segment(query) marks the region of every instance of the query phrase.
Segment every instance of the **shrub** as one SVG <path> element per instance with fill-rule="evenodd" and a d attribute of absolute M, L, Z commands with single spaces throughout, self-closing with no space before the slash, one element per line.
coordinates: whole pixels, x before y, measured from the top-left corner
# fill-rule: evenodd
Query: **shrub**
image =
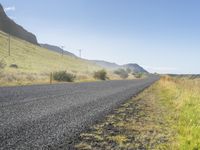
<path fill-rule="evenodd" d="M 14 68 L 18 68 L 18 65 L 16 64 L 12 64 L 8 67 Z"/>
<path fill-rule="evenodd" d="M 101 70 L 94 72 L 94 77 L 95 79 L 106 80 L 107 78 L 107 72 L 104 70 Z"/>
<path fill-rule="evenodd" d="M 61 81 L 72 82 L 75 80 L 76 76 L 70 73 L 68 73 L 65 71 L 57 71 L 59 72 L 54 72 L 53 75 L 53 79 L 57 81 Z"/>
<path fill-rule="evenodd" d="M 121 78 L 126 79 L 128 76 L 127 70 L 126 72 L 124 69 L 119 69 L 113 72 L 121 77 Z"/>
<path fill-rule="evenodd" d="M 133 75 L 137 78 L 141 78 L 143 74 L 141 73 L 133 73 Z"/>
<path fill-rule="evenodd" d="M 126 71 L 128 74 L 132 72 L 133 71 L 129 68 L 126 68 Z"/>

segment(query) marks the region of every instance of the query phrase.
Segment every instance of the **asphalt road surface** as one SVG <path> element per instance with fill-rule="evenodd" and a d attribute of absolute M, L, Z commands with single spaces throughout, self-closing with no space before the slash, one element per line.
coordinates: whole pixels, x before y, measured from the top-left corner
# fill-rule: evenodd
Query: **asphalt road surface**
<path fill-rule="evenodd" d="M 26 150 L 33 149 L 71 149 L 78 134 L 110 112 L 119 105 L 150 85 L 159 78 L 155 76 L 144 79 L 136 80 L 110 81 L 87 83 L 72 83 L 48 85 L 39 85 L 15 87 L 0 87 L 0 149 L 22 149 Z"/>

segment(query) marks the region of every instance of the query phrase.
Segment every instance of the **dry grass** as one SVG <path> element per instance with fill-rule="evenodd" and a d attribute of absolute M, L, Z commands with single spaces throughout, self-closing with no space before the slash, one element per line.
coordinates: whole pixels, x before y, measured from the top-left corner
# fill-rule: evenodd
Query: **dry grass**
<path fill-rule="evenodd" d="M 200 80 L 196 79 L 192 80 L 187 78 L 172 78 L 166 77 L 161 80 L 159 85 L 161 89 L 160 93 L 159 94 L 160 99 L 161 99 L 167 103 L 169 107 L 173 108 L 174 112 L 174 126 L 172 126 L 176 129 L 177 133 L 176 142 L 173 146 L 172 144 L 172 149 L 189 150 L 196 150 L 200 149 L 200 95 Z"/>

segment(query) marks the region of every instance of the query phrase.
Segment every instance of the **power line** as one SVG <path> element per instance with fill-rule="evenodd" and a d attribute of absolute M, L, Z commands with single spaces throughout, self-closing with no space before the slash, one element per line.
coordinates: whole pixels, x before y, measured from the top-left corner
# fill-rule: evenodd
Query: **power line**
<path fill-rule="evenodd" d="M 82 49 L 77 50 L 79 51 L 79 56 L 81 59 Z"/>
<path fill-rule="evenodd" d="M 66 46 L 61 46 L 62 52 L 62 57 L 64 53 L 64 47 Z"/>

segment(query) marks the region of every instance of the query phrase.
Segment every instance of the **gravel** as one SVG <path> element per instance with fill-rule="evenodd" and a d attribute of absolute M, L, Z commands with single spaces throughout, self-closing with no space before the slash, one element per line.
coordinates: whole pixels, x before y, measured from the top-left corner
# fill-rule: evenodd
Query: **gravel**
<path fill-rule="evenodd" d="M 71 149 L 73 144 L 80 133 L 85 130 L 91 125 L 99 120 L 118 106 L 125 101 L 129 99 L 160 78 L 156 76 L 151 76 L 145 79 L 135 80 L 113 81 L 109 81 L 85 83 L 71 83 L 47 85 L 19 86 L 21 87 L 0 87 L 0 149 L 18 149 L 22 150 L 35 149 Z"/>

